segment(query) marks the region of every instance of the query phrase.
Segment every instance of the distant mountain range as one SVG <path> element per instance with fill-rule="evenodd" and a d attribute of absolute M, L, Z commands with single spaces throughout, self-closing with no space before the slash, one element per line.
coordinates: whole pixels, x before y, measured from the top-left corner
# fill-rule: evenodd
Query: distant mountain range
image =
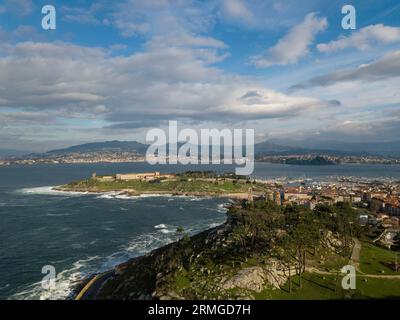
<path fill-rule="evenodd" d="M 144 144 L 134 141 L 118 141 L 117 140 L 113 141 L 99 142 L 89 143 L 73 146 L 67 148 L 48 151 L 47 154 L 51 155 L 62 154 L 74 153 L 95 152 L 106 152 L 104 151 L 110 152 L 114 151 L 115 152 L 130 152 L 140 154 L 145 154 L 148 147 L 148 145 Z"/>
<path fill-rule="evenodd" d="M 147 149 L 149 145 L 140 143 L 135 141 L 110 141 L 106 142 L 98 142 L 79 145 L 74 146 L 62 149 L 52 150 L 45 153 L 48 155 L 61 155 L 71 153 L 96 152 L 131 152 L 139 154 L 145 154 Z M 299 153 L 310 153 L 310 150 L 304 148 L 300 149 L 291 147 L 283 146 L 268 142 L 263 142 L 255 145 L 255 153 L 260 155 L 263 154 L 293 154 L 294 152 Z M 178 143 L 178 148 L 184 144 L 182 143 Z"/>
<path fill-rule="evenodd" d="M 391 142 L 371 143 L 350 143 L 335 141 L 323 142 L 317 142 L 303 141 L 297 142 L 291 141 L 290 143 L 297 146 L 285 145 L 269 141 L 266 141 L 255 145 L 255 152 L 256 156 L 267 155 L 300 155 L 309 154 L 341 156 L 387 156 L 400 157 L 400 141 Z M 107 152 L 129 152 L 144 155 L 149 145 L 133 141 L 116 141 L 96 142 L 77 145 L 61 149 L 53 150 L 40 154 L 33 154 L 38 157 L 50 157 L 58 155 L 64 155 L 72 153 Z M 0 157 L 21 156 L 24 152 L 13 150 L 0 150 Z"/>
<path fill-rule="evenodd" d="M 400 157 L 400 141 L 380 142 L 354 142 L 334 141 L 336 140 L 328 141 L 307 140 L 293 141 L 282 141 L 278 140 L 273 142 L 279 145 L 283 144 L 288 145 L 296 145 L 298 150 L 312 150 L 320 152 L 348 155 L 364 155 L 387 156 Z"/>
<path fill-rule="evenodd" d="M 22 156 L 27 154 L 31 152 L 9 149 L 0 149 L 0 159 L 11 157 L 13 157 Z"/>

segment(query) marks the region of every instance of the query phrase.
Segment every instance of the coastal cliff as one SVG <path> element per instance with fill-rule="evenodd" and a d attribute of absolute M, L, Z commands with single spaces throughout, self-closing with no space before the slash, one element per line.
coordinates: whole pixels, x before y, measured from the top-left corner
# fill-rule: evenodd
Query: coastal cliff
<path fill-rule="evenodd" d="M 119 265 L 109 272 L 88 279 L 78 287 L 79 299 L 115 299 L 119 300 L 142 299 L 168 300 L 173 299 L 259 299 L 271 298 L 285 286 L 290 293 L 294 276 L 300 284 L 307 270 L 331 267 L 333 262 L 342 266 L 346 264 L 352 243 L 347 234 L 333 233 L 323 227 L 324 221 L 316 221 L 319 212 L 311 212 L 299 207 L 283 208 L 263 199 L 254 202 L 238 201 L 229 208 L 227 221 L 222 225 L 190 237 L 185 235 L 178 241 L 155 250 L 143 256 L 132 259 Z M 339 219 L 348 219 L 348 215 L 340 213 L 351 209 L 346 207 L 337 209 Z M 332 221 L 338 224 L 351 221 Z M 331 217 L 328 225 L 332 225 Z M 311 218 L 314 222 L 307 221 Z"/>
<path fill-rule="evenodd" d="M 135 258 L 117 266 L 111 271 L 100 276 L 97 284 L 91 286 L 97 289 L 86 290 L 85 294 L 81 294 L 80 299 L 115 299 L 119 300 L 134 299 L 153 299 L 158 300 L 181 299 L 255 299 L 251 292 L 261 292 L 265 286 L 278 288 L 286 282 L 289 276 L 286 268 L 276 260 L 266 260 L 256 266 L 249 261 L 249 255 L 241 247 L 233 246 L 233 229 L 237 227 L 238 222 L 236 218 L 228 213 L 228 219 L 223 225 L 204 231 L 191 237 L 184 235 L 180 241 L 159 248 L 143 256 Z M 75 291 L 79 292 L 93 279 L 93 275 L 78 286 Z"/>

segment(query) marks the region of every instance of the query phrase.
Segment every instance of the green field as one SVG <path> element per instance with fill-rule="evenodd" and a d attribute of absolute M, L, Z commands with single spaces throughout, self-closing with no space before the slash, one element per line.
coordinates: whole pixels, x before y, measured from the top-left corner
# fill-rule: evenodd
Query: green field
<path fill-rule="evenodd" d="M 393 264 L 395 261 L 395 252 L 366 242 L 363 242 L 360 257 L 360 268 L 363 273 L 370 274 L 379 274 L 396 275 L 400 275 L 400 272 L 396 272 L 390 268 L 390 264 Z M 398 257 L 400 263 L 400 253 Z"/>
<path fill-rule="evenodd" d="M 198 179 L 178 179 L 174 180 L 146 181 L 135 180 L 129 181 L 100 181 L 92 179 L 87 179 L 89 180 L 76 181 L 62 187 L 69 189 L 79 191 L 83 190 L 92 191 L 115 191 L 127 189 L 133 190 L 139 192 L 171 192 L 186 193 L 190 192 L 209 193 L 223 194 L 224 193 L 238 193 L 247 192 L 250 187 L 255 191 L 262 191 L 266 189 L 263 185 L 249 182 L 238 182 L 221 180 L 217 181 L 209 181 Z"/>
<path fill-rule="evenodd" d="M 299 288 L 299 276 L 293 277 L 292 288 L 292 294 L 289 293 L 288 283 L 286 283 L 283 289 L 267 289 L 260 293 L 255 295 L 256 299 L 291 300 L 316 300 L 339 299 L 349 298 L 356 299 L 386 299 L 395 298 L 400 299 L 400 280 L 386 279 L 375 279 L 358 276 L 356 282 L 356 290 L 343 290 L 341 287 L 341 278 L 339 278 L 336 291 L 336 276 L 332 275 L 325 275 L 306 273 L 303 276 L 303 283 L 302 288 Z"/>

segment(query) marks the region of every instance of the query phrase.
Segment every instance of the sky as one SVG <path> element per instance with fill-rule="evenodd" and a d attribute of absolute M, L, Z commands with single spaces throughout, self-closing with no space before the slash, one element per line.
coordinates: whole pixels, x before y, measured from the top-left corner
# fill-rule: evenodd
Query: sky
<path fill-rule="evenodd" d="M 153 128 L 166 128 L 169 120 L 178 120 L 179 128 L 254 128 L 257 142 L 268 140 L 295 144 L 310 141 L 328 142 L 333 140 L 350 142 L 399 141 L 400 112 L 400 2 L 396 0 L 363 0 L 350 2 L 333 0 L 296 0 L 212 0 L 206 1 L 184 0 L 102 0 L 96 1 L 74 0 L 64 1 L 0 0 L 0 149 L 41 151 L 94 141 L 133 140 L 144 142 L 147 131 Z M 342 6 L 352 4 L 356 10 L 356 30 L 342 29 Z M 56 30 L 42 29 L 42 7 L 49 4 L 56 8 Z"/>

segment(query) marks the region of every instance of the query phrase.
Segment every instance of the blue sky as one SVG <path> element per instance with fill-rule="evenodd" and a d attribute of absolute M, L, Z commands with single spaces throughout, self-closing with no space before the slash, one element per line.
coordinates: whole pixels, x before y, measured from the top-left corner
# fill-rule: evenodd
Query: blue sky
<path fill-rule="evenodd" d="M 400 2 L 392 0 L 335 1 L 319 0 L 300 1 L 252 0 L 221 0 L 199 1 L 190 0 L 52 1 L 6 0 L 0 2 L 0 148 L 8 148 L 39 151 L 84 142 L 120 139 L 143 141 L 148 128 L 165 126 L 168 120 L 178 120 L 182 127 L 205 128 L 255 128 L 257 141 L 270 140 L 287 142 L 343 140 L 348 141 L 388 141 L 397 139 L 400 120 Z M 49 31 L 41 29 L 41 7 L 47 4 L 55 5 L 57 13 L 57 29 Z M 357 30 L 343 30 L 341 7 L 351 3 L 356 8 Z"/>

